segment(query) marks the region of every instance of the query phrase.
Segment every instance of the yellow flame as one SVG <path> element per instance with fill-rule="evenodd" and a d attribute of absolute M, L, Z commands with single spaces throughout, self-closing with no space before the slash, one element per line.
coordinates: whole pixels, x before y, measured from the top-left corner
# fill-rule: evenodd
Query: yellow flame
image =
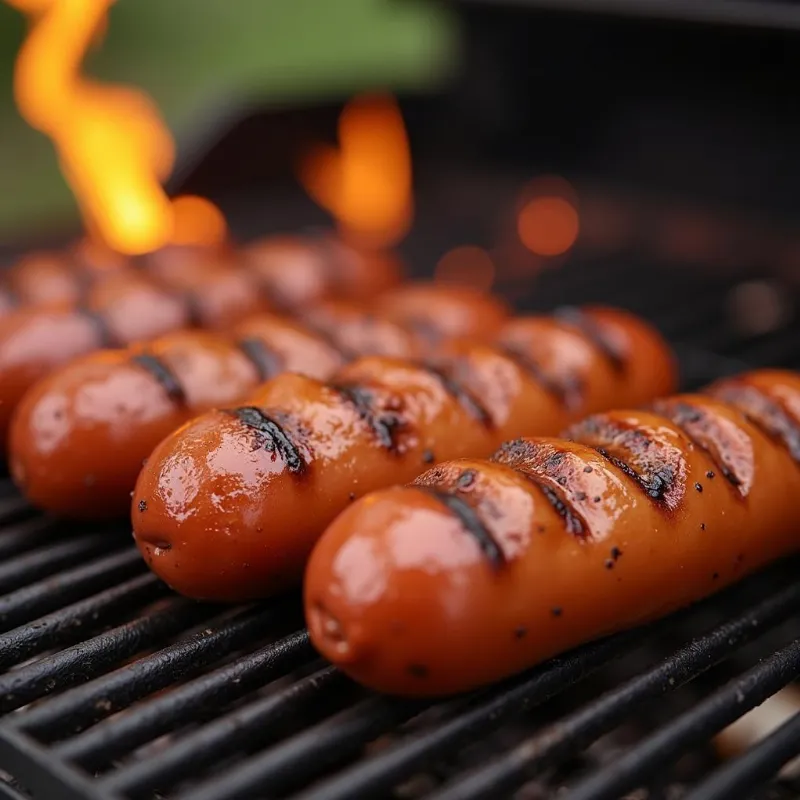
<path fill-rule="evenodd" d="M 54 140 L 63 170 L 78 200 L 88 229 L 100 235 L 111 248 L 132 255 L 156 249 L 168 242 L 172 233 L 172 207 L 160 183 L 170 174 L 174 159 L 174 142 L 152 102 L 141 92 L 122 86 L 104 85 L 81 76 L 80 69 L 85 53 L 106 24 L 108 7 L 114 0 L 6 0 L 29 16 L 32 28 L 17 57 L 15 72 L 15 96 L 24 119 Z"/>
<path fill-rule="evenodd" d="M 341 112 L 338 125 L 339 148 L 319 146 L 313 149 L 301 163 L 299 173 L 301 182 L 311 197 L 334 216 L 343 234 L 373 246 L 382 246 L 396 243 L 408 232 L 413 213 L 411 155 L 401 111 L 393 97 L 382 95 L 362 95 L 351 100 Z"/>

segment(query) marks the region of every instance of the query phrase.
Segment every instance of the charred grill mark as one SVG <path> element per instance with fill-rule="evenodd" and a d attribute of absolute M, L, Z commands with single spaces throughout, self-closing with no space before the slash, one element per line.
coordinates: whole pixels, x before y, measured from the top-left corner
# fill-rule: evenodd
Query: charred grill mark
<path fill-rule="evenodd" d="M 563 307 L 554 313 L 555 318 L 576 329 L 597 348 L 611 365 L 615 371 L 620 372 L 624 371 L 626 365 L 624 357 L 612 344 L 600 326 L 587 314 L 580 309 L 573 307 Z"/>
<path fill-rule="evenodd" d="M 305 472 L 308 466 L 306 460 L 283 426 L 275 419 L 260 409 L 249 406 L 224 411 L 236 418 L 247 427 L 257 432 L 260 438 L 260 446 L 271 453 L 275 453 L 281 457 L 290 472 L 299 474 Z"/>
<path fill-rule="evenodd" d="M 267 380 L 282 370 L 282 359 L 260 339 L 252 338 L 245 338 L 236 342 L 236 346 L 255 367 L 260 380 Z"/>
<path fill-rule="evenodd" d="M 84 305 L 80 304 L 75 307 L 75 311 L 91 323 L 97 332 L 100 345 L 104 347 L 113 346 L 117 343 L 103 315 L 96 311 Z"/>
<path fill-rule="evenodd" d="M 558 491 L 538 476 L 516 465 L 515 470 L 523 476 L 538 489 L 548 503 L 562 519 L 567 532 L 579 538 L 587 538 L 589 534 L 587 524 L 578 512 L 574 509 L 569 501 Z"/>
<path fill-rule="evenodd" d="M 335 328 L 334 324 L 326 325 L 319 320 L 311 320 L 303 318 L 302 322 L 303 326 L 316 336 L 323 342 L 333 351 L 339 355 L 343 361 L 351 361 L 357 358 L 360 354 L 345 347 L 341 342 L 334 332 Z"/>
<path fill-rule="evenodd" d="M 674 403 L 664 402 L 656 403 L 654 407 L 657 412 L 669 419 L 694 446 L 705 454 L 715 467 L 718 472 L 735 488 L 741 490 L 743 479 L 737 474 L 735 466 L 728 463 L 723 453 L 719 452 L 717 448 L 709 446 L 708 438 L 712 421 L 708 413 L 701 409 L 684 402 Z M 710 470 L 707 477 L 713 477 L 715 473 Z"/>
<path fill-rule="evenodd" d="M 523 372 L 529 376 L 560 403 L 568 408 L 572 408 L 579 404 L 583 387 L 577 379 L 560 383 L 553 380 L 546 374 L 539 364 L 520 349 L 510 344 L 499 344 L 495 346 Z"/>
<path fill-rule="evenodd" d="M 775 399 L 768 396 L 757 386 L 737 382 L 730 385 L 725 385 L 713 391 L 713 395 L 741 411 L 751 424 L 763 432 L 768 438 L 779 441 L 788 451 L 793 460 L 800 463 L 800 423 Z"/>
<path fill-rule="evenodd" d="M 676 476 L 674 470 L 666 464 L 659 470 L 643 474 L 638 472 L 624 460 L 610 454 L 604 447 L 593 447 L 592 449 L 633 481 L 644 490 L 649 497 L 657 501 L 663 501 L 670 490 L 674 485 Z"/>
<path fill-rule="evenodd" d="M 142 353 L 131 357 L 131 362 L 141 367 L 153 376 L 172 400 L 177 403 L 186 404 L 186 397 L 183 387 L 175 374 L 169 366 L 156 356 L 149 353 Z"/>
<path fill-rule="evenodd" d="M 424 488 L 452 513 L 459 521 L 464 529 L 478 544 L 482 552 L 493 567 L 498 568 L 504 565 L 506 560 L 502 549 L 488 528 L 475 510 L 462 498 L 444 491 L 426 487 Z"/>
<path fill-rule="evenodd" d="M 587 500 L 586 491 L 576 491 L 571 499 L 567 498 L 562 488 L 568 484 L 569 480 L 566 474 L 543 477 L 534 469 L 536 464 L 549 474 L 572 469 L 564 452 L 555 451 L 543 458 L 540 446 L 536 441 L 521 438 L 504 444 L 490 459 L 511 468 L 536 487 L 548 503 L 561 518 L 568 533 L 580 538 L 587 538 L 592 534 L 583 516 L 575 508 L 574 503 Z M 559 487 L 552 486 L 550 480 L 555 480 Z"/>
<path fill-rule="evenodd" d="M 470 392 L 451 376 L 441 369 L 428 364 L 424 364 L 420 367 L 437 379 L 448 395 L 454 399 L 475 419 L 487 428 L 493 427 L 494 423 L 489 413 L 473 396 Z"/>
<path fill-rule="evenodd" d="M 580 442 L 590 447 L 606 461 L 628 477 L 652 499 L 672 510 L 676 508 L 682 493 L 681 479 L 685 471 L 682 453 L 677 447 L 662 440 L 649 429 L 617 421 L 603 415 L 589 418 L 570 429 L 569 433 Z"/>
<path fill-rule="evenodd" d="M 331 384 L 331 388 L 348 404 L 354 408 L 359 416 L 368 426 L 375 436 L 381 446 L 390 451 L 399 452 L 400 448 L 398 438 L 400 431 L 405 424 L 397 411 L 385 411 L 377 408 L 374 393 L 368 388 L 360 385 L 340 384 Z"/>

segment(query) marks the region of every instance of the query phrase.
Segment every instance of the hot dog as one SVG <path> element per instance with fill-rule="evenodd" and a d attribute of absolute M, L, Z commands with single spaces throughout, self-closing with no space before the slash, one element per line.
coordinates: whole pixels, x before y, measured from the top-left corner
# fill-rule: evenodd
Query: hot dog
<path fill-rule="evenodd" d="M 82 518 L 124 515 L 130 504 L 130 494 L 143 461 L 159 441 L 190 418 L 211 407 L 233 403 L 267 379 L 289 369 L 322 380 L 357 353 L 383 353 L 412 356 L 418 352 L 414 338 L 394 324 L 366 316 L 356 330 L 356 310 L 339 304 L 327 307 L 325 315 L 331 329 L 323 334 L 298 322 L 273 315 L 260 315 L 243 322 L 228 337 L 194 330 L 172 333 L 151 343 L 114 351 L 101 351 L 71 363 L 38 382 L 22 399 L 12 421 L 9 454 L 11 473 L 18 486 L 33 504 L 59 515 Z M 337 313 L 343 318 L 340 326 L 335 324 Z"/>
<path fill-rule="evenodd" d="M 800 374 L 767 370 L 721 381 L 701 395 L 680 395 L 655 402 L 648 410 L 602 412 L 567 429 L 564 439 L 518 439 L 502 446 L 490 460 L 464 459 L 439 464 L 408 486 L 377 491 L 348 508 L 326 531 L 312 554 L 306 573 L 305 607 L 312 640 L 320 652 L 366 686 L 398 695 L 440 695 L 463 691 L 506 677 L 588 640 L 641 624 L 696 601 L 800 546 L 794 502 L 800 487 Z"/>
<path fill-rule="evenodd" d="M 3 301 L 0 305 L 0 309 L 7 311 L 19 306 L 60 306 L 78 303 L 93 283 L 122 268 L 125 262 L 115 258 L 99 259 L 99 253 L 84 246 L 61 252 L 40 251 L 28 253 L 15 262 L 3 276 Z"/>
<path fill-rule="evenodd" d="M 256 274 L 267 292 L 279 308 L 291 310 L 307 307 L 325 298 L 356 300 L 368 300 L 398 284 L 403 270 L 397 257 L 390 253 L 360 249 L 329 233 L 321 232 L 313 235 L 301 236 L 273 236 L 260 239 L 242 248 L 242 263 Z"/>
<path fill-rule="evenodd" d="M 378 314 L 401 323 L 432 343 L 448 338 L 479 336 L 486 340 L 496 335 L 509 316 L 509 307 L 497 297 L 468 286 L 427 284 L 422 281 L 407 284 L 384 294 L 377 299 L 375 307 Z M 435 325 L 431 325 L 432 317 L 426 311 L 432 297 L 438 297 L 438 312 L 435 319 Z"/>
<path fill-rule="evenodd" d="M 141 472 L 134 492 L 132 512 L 135 539 L 150 567 L 171 586 L 190 597 L 230 601 L 262 597 L 298 581 L 311 548 L 326 525 L 356 497 L 401 479 L 410 480 L 436 459 L 488 454 L 507 437 L 528 432 L 555 432 L 587 410 L 599 398 L 632 396 L 641 403 L 674 388 L 674 366 L 666 344 L 649 326 L 627 314 L 607 309 L 586 309 L 571 319 L 532 320 L 538 335 L 531 337 L 528 348 L 461 342 L 448 347 L 435 365 L 384 358 L 362 358 L 339 370 L 329 383 L 288 373 L 270 381 L 239 406 L 202 415 L 160 443 Z M 553 360 L 551 354 L 567 351 L 570 341 L 581 357 Z M 564 342 L 560 349 L 542 341 L 543 337 Z"/>
<path fill-rule="evenodd" d="M 0 442 L 5 453 L 7 432 L 12 412 L 27 389 L 49 372 L 79 356 L 105 346 L 121 345 L 135 341 L 153 338 L 187 325 L 190 319 L 188 307 L 182 299 L 153 285 L 143 277 L 126 271 L 111 276 L 97 283 L 88 290 L 84 304 L 78 307 L 36 308 L 21 308 L 0 319 Z"/>

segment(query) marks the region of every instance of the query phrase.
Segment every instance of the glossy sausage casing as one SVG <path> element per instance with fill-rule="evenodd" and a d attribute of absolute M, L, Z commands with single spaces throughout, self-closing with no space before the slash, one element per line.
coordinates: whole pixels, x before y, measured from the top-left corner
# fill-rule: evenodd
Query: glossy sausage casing
<path fill-rule="evenodd" d="M 294 320 L 266 313 L 249 318 L 227 336 L 195 331 L 173 333 L 149 344 L 115 352 L 100 352 L 62 367 L 37 383 L 25 396 L 14 414 L 9 455 L 12 474 L 20 489 L 36 505 L 55 514 L 73 517 L 121 516 L 129 509 L 130 493 L 144 458 L 156 444 L 187 419 L 211 407 L 233 403 L 263 381 L 285 371 L 295 371 L 317 379 L 327 378 L 348 360 L 351 347 L 364 351 L 416 353 L 416 340 L 396 325 L 366 317 L 360 326 L 354 309 L 337 307 L 326 311 L 331 333 L 327 336 Z"/>
<path fill-rule="evenodd" d="M 189 323 L 188 309 L 178 298 L 154 286 L 143 278 L 126 272 L 98 282 L 88 292 L 85 305 L 79 308 L 25 308 L 16 310 L 0 320 L 0 443 L 5 454 L 7 433 L 13 411 L 26 391 L 38 380 L 69 361 L 104 346 L 154 338 Z"/>
<path fill-rule="evenodd" d="M 505 677 L 584 642 L 657 618 L 707 595 L 800 546 L 795 498 L 800 490 L 800 375 L 765 370 L 711 386 L 709 396 L 683 395 L 656 402 L 651 411 L 612 411 L 588 418 L 566 431 L 567 439 L 520 439 L 503 446 L 491 460 L 461 460 L 439 464 L 410 485 L 372 493 L 349 508 L 330 526 L 314 550 L 306 572 L 305 605 L 312 640 L 321 653 L 359 681 L 377 690 L 404 695 L 441 695 L 470 689 Z"/>
<path fill-rule="evenodd" d="M 629 325 L 630 345 L 620 349 L 621 369 L 596 341 L 574 328 L 552 320 L 550 336 L 578 336 L 595 354 L 577 373 L 554 362 L 541 367 L 532 359 L 540 344 L 532 344 L 529 353 L 478 343 L 456 343 L 433 365 L 376 357 L 360 359 L 338 371 L 329 384 L 289 374 L 270 381 L 237 408 L 215 411 L 197 418 L 163 441 L 154 451 L 137 482 L 132 510 L 135 539 L 152 569 L 175 589 L 192 597 L 233 601 L 265 596 L 286 585 L 298 582 L 311 548 L 325 526 L 356 497 L 399 480 L 411 480 L 435 460 L 470 455 L 488 455 L 503 441 L 519 433 L 554 432 L 592 406 L 581 406 L 580 398 L 605 397 L 615 386 L 620 401 L 631 388 L 626 376 L 643 374 L 638 359 L 658 357 L 657 378 L 634 389 L 644 400 L 672 388 L 675 373 L 670 353 L 658 335 L 640 322 L 604 309 L 613 330 Z M 599 312 L 586 311 L 601 329 L 604 325 Z M 577 383 L 586 388 L 583 395 L 572 390 Z"/>
<path fill-rule="evenodd" d="M 390 253 L 370 251 L 357 248 L 330 234 L 321 233 L 304 237 L 294 236 L 273 236 L 255 241 L 243 249 L 243 261 L 261 281 L 263 286 L 278 307 L 291 310 L 302 309 L 327 298 L 358 300 L 367 300 L 397 284 L 402 274 L 402 268 L 396 257 Z"/>

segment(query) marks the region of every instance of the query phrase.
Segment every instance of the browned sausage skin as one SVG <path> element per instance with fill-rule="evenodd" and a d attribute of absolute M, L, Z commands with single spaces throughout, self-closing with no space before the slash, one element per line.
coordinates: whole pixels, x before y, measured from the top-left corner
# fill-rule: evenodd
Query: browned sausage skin
<path fill-rule="evenodd" d="M 388 319 L 394 320 L 415 331 L 420 338 L 434 344 L 444 339 L 464 337 L 492 340 L 509 317 L 510 309 L 501 299 L 487 293 L 467 286 L 414 282 L 387 292 L 376 300 L 376 313 Z M 435 315 L 430 311 L 432 304 L 436 309 Z"/>
<path fill-rule="evenodd" d="M 38 380 L 74 358 L 100 348 L 153 338 L 188 324 L 189 314 L 185 304 L 173 295 L 160 289 L 142 277 L 126 272 L 108 278 L 90 288 L 83 305 L 72 308 L 20 308 L 0 320 L 0 442 L 4 454 L 11 415 L 24 393 Z"/>
<path fill-rule="evenodd" d="M 521 433 L 554 432 L 592 407 L 593 398 L 605 395 L 594 384 L 614 384 L 620 401 L 626 394 L 625 374 L 641 374 L 634 362 L 659 352 L 660 373 L 652 386 L 636 386 L 637 395 L 649 399 L 674 383 L 674 369 L 670 352 L 654 331 L 637 322 L 630 334 L 651 344 L 626 350 L 622 371 L 603 364 L 610 357 L 600 349 L 575 372 L 538 366 L 531 353 L 508 354 L 505 348 L 461 341 L 434 365 L 377 357 L 360 359 L 338 371 L 328 384 L 294 375 L 283 375 L 267 383 L 239 407 L 203 414 L 158 445 L 138 478 L 132 510 L 135 539 L 152 569 L 177 590 L 191 597 L 232 601 L 265 596 L 281 587 L 298 582 L 310 549 L 326 525 L 356 497 L 399 480 L 411 480 L 433 461 L 475 454 L 487 455 L 504 440 Z M 565 403 L 566 389 L 577 385 L 584 388 Z M 615 324 L 624 324 L 610 311 L 606 312 Z"/>
<path fill-rule="evenodd" d="M 696 601 L 799 546 L 793 501 L 800 488 L 800 375 L 766 370 L 722 381 L 702 395 L 681 395 L 655 402 L 652 410 L 607 412 L 590 417 L 567 430 L 567 439 L 519 439 L 506 444 L 489 460 L 450 461 L 436 466 L 410 485 L 372 493 L 342 513 L 319 540 L 306 570 L 305 605 L 312 640 L 320 652 L 366 686 L 401 695 L 440 695 L 463 691 L 506 677 L 583 642 L 648 621 Z"/>
<path fill-rule="evenodd" d="M 31 503 L 58 515 L 74 517 L 123 516 L 129 508 L 130 494 L 143 461 L 157 443 L 188 419 L 212 407 L 233 403 L 264 381 L 287 370 L 319 379 L 328 377 L 357 351 L 415 355 L 417 342 L 396 326 L 368 317 L 358 329 L 360 337 L 357 341 L 348 330 L 357 323 L 350 308 L 344 310 L 342 325 L 335 326 L 336 309 L 330 308 L 327 315 L 332 324 L 329 335 L 323 335 L 297 321 L 268 314 L 253 317 L 238 326 L 229 337 L 194 331 L 174 332 L 145 346 L 137 345 L 122 351 L 102 351 L 64 366 L 38 382 L 22 399 L 12 421 L 9 455 L 12 477 Z"/>
<path fill-rule="evenodd" d="M 325 298 L 359 300 L 367 300 L 397 284 L 400 280 L 403 270 L 396 256 L 390 253 L 373 252 L 357 248 L 328 233 L 303 236 L 272 236 L 257 240 L 242 249 L 242 261 L 258 277 L 269 294 L 279 308 L 292 310 L 307 307 Z"/>

